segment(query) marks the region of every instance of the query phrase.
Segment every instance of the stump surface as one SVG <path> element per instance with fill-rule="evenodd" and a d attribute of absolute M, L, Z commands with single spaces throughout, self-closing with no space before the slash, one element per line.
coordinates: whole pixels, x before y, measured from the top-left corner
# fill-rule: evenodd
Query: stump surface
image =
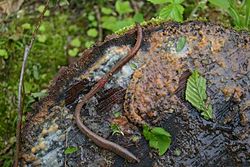
<path fill-rule="evenodd" d="M 82 121 L 94 132 L 129 149 L 142 161 L 138 164 L 131 164 L 113 153 L 100 148 L 91 142 L 77 127 L 73 117 L 74 109 L 80 97 L 87 93 L 90 89 L 118 60 L 127 55 L 128 51 L 134 46 L 136 34 L 135 29 L 131 30 L 124 35 L 108 40 L 84 52 L 76 63 L 61 69 L 49 89 L 49 95 L 37 103 L 32 114 L 28 117 L 28 121 L 22 130 L 22 158 L 21 163 L 30 166 L 111 166 L 115 167 L 128 166 L 250 166 L 250 135 L 249 131 L 250 107 L 250 67 L 249 63 L 250 57 L 250 36 L 244 32 L 238 32 L 208 23 L 198 22 L 188 22 L 181 24 L 169 22 L 161 25 L 144 27 L 142 45 L 136 56 L 117 73 L 112 78 L 101 91 L 96 94 L 82 110 Z M 184 99 L 185 85 L 190 72 L 197 68 L 207 81 L 207 93 L 210 98 L 214 113 L 213 121 L 206 121 L 198 111 L 194 108 Z M 149 147 L 142 135 L 142 130 L 138 124 L 143 121 L 154 126 L 164 127 L 172 136 L 172 142 L 170 148 L 163 156 L 159 156 L 156 151 Z M 115 123 L 119 125 L 125 135 L 113 135 L 110 126 Z M 187 40 L 182 50 L 177 50 L 178 40 L 183 37 Z M 65 155 L 64 150 L 71 145 L 78 148 L 76 152 Z"/>

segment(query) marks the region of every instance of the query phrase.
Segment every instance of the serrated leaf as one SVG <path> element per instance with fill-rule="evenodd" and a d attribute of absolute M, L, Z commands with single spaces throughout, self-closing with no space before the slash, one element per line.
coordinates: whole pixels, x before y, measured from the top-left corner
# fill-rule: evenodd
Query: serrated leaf
<path fill-rule="evenodd" d="M 168 5 L 162 9 L 161 10 L 159 14 L 160 18 L 166 19 L 168 19 L 166 20 L 171 19 L 175 21 L 179 22 L 183 21 L 183 15 L 184 9 L 182 5 L 178 4 L 171 4 L 169 5 Z"/>
<path fill-rule="evenodd" d="M 67 148 L 64 152 L 64 154 L 71 154 L 79 150 L 77 149 L 79 148 L 71 146 Z"/>
<path fill-rule="evenodd" d="M 204 118 L 208 120 L 213 118 L 213 114 L 212 105 L 210 104 L 207 109 L 206 112 L 202 112 L 201 115 L 205 117 Z"/>
<path fill-rule="evenodd" d="M 130 5 L 129 1 L 125 1 L 117 0 L 115 4 L 115 8 L 116 10 L 119 14 L 123 14 L 133 12 L 133 10 Z"/>
<path fill-rule="evenodd" d="M 205 119 L 212 119 L 212 114 L 213 116 L 212 106 L 209 104 L 207 107 L 205 101 L 207 100 L 206 89 L 206 79 L 199 75 L 198 71 L 196 70 L 194 70 L 194 71 L 190 77 L 188 78 L 187 85 L 185 93 L 185 97 L 187 101 L 191 103 L 197 110 L 202 112 L 202 117 L 203 115 Z"/>

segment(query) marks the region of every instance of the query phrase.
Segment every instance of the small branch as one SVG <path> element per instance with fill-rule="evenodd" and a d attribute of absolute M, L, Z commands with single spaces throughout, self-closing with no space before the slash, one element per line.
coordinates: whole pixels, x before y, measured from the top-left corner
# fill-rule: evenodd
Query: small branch
<path fill-rule="evenodd" d="M 44 16 L 44 14 L 48 8 L 49 4 L 49 0 L 47 0 L 46 3 L 45 7 L 38 20 L 37 26 L 36 27 L 32 35 L 32 37 L 29 45 L 25 47 L 24 57 L 23 60 L 19 83 L 18 90 L 18 116 L 16 130 L 16 153 L 15 158 L 14 167 L 18 167 L 19 154 L 20 150 L 21 129 L 22 125 L 23 107 L 23 100 L 22 96 L 23 82 L 24 77 L 25 69 L 26 64 L 29 53 L 33 45 L 38 29 L 40 26 Z"/>
<path fill-rule="evenodd" d="M 95 11 L 98 25 L 98 33 L 99 35 L 98 40 L 101 41 L 103 40 L 103 30 L 101 26 L 101 16 L 99 6 L 95 5 L 97 6 L 94 6 Z"/>
<path fill-rule="evenodd" d="M 130 5 L 131 3 L 133 10 L 134 8 L 135 13 L 138 13 L 139 12 L 139 8 L 137 3 L 133 0 L 130 0 Z"/>

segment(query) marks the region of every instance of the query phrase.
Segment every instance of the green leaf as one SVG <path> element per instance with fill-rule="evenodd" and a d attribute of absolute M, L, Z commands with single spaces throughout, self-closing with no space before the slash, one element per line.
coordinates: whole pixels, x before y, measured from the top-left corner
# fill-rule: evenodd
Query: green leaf
<path fill-rule="evenodd" d="M 170 19 L 175 20 L 173 21 L 182 22 L 183 20 L 183 14 L 184 10 L 183 6 L 182 6 L 178 4 L 171 4 L 165 7 L 161 10 L 159 16 L 161 17 L 159 18 L 168 19 L 166 20 Z"/>
<path fill-rule="evenodd" d="M 160 157 L 162 155 L 166 152 L 169 147 L 171 143 L 171 135 L 170 137 L 164 136 L 158 136 L 158 142 L 159 148 L 158 146 L 159 152 Z"/>
<path fill-rule="evenodd" d="M 178 52 L 182 51 L 186 43 L 186 38 L 187 37 L 183 36 L 179 38 L 177 42 L 176 52 L 177 51 Z"/>
<path fill-rule="evenodd" d="M 41 14 L 45 8 L 45 6 L 44 5 L 40 5 L 37 9 L 37 12 L 38 10 Z M 50 15 L 50 11 L 48 10 L 46 10 L 46 13 L 45 11 L 44 16 L 49 16 Z"/>
<path fill-rule="evenodd" d="M 31 97 L 32 96 L 35 98 L 39 98 L 40 99 L 48 95 L 46 91 L 47 90 L 44 90 L 40 92 L 31 93 Z"/>
<path fill-rule="evenodd" d="M 129 26 L 133 24 L 134 24 L 134 22 L 132 18 L 128 18 L 126 19 L 120 20 L 116 22 L 116 24 L 115 31 L 116 31 L 123 28 L 127 26 Z"/>
<path fill-rule="evenodd" d="M 81 46 L 81 42 L 79 38 L 78 37 L 74 38 L 71 42 L 70 45 L 74 47 L 80 47 Z"/>
<path fill-rule="evenodd" d="M 4 49 L 0 49 L 0 57 L 4 57 L 2 58 L 6 59 L 10 56 L 8 56 L 8 52 Z"/>
<path fill-rule="evenodd" d="M 102 6 L 101 11 L 102 13 L 108 15 L 112 14 L 113 10 L 109 8 L 103 7 Z"/>
<path fill-rule="evenodd" d="M 153 133 L 150 133 L 149 129 L 150 130 L 149 126 L 145 125 L 143 127 L 143 134 L 146 139 L 146 140 L 150 140 L 151 137 L 152 139 L 151 134 Z"/>
<path fill-rule="evenodd" d="M 25 93 L 29 94 L 31 91 L 33 87 L 31 83 L 27 82 L 24 82 L 24 87 Z"/>
<path fill-rule="evenodd" d="M 33 65 L 33 75 L 36 80 L 39 80 L 39 76 L 38 67 L 35 65 Z"/>
<path fill-rule="evenodd" d="M 158 150 L 159 151 L 159 155 L 163 155 L 167 150 L 170 146 L 171 142 L 171 135 L 166 131 L 162 128 L 158 127 L 150 128 L 149 126 L 145 125 L 143 127 L 143 134 L 146 140 L 149 140 L 149 146 Z"/>
<path fill-rule="evenodd" d="M 101 16 L 102 25 L 101 23 L 102 28 L 113 31 L 113 32 L 117 30 L 117 29 L 116 26 L 117 28 L 116 24 L 113 23 L 116 23 L 117 19 L 116 17 L 110 16 L 103 16 L 102 18 Z"/>
<path fill-rule="evenodd" d="M 160 4 L 167 3 L 168 2 L 173 3 L 174 0 L 146 0 L 154 4 Z"/>
<path fill-rule="evenodd" d="M 98 33 L 98 31 L 94 28 L 92 28 L 87 31 L 87 35 L 91 37 L 97 37 Z"/>
<path fill-rule="evenodd" d="M 207 100 L 206 89 L 206 79 L 199 75 L 199 74 L 197 70 L 196 69 L 188 79 L 185 93 L 185 97 L 187 101 L 191 103 L 197 110 L 202 112 L 202 117 L 203 115 L 205 119 L 212 119 L 213 117 L 213 113 L 211 104 L 210 104 L 207 106 L 205 101 Z"/>
<path fill-rule="evenodd" d="M 162 128 L 158 127 L 154 127 L 156 128 L 152 128 L 151 132 L 156 135 L 160 135 L 170 137 L 172 136 L 166 131 Z"/>
<path fill-rule="evenodd" d="M 43 23 L 39 28 L 40 33 L 41 32 L 45 32 L 46 30 L 45 25 Z"/>
<path fill-rule="evenodd" d="M 124 134 L 121 130 L 119 126 L 116 124 L 111 124 L 112 135 L 116 134 L 116 133 L 124 135 Z"/>
<path fill-rule="evenodd" d="M 85 41 L 85 47 L 88 48 L 89 48 L 96 42 L 92 41 L 87 41 L 86 43 Z"/>
<path fill-rule="evenodd" d="M 64 152 L 64 154 L 71 154 L 79 150 L 77 149 L 79 148 L 71 146 L 67 148 L 66 148 Z"/>
<path fill-rule="evenodd" d="M 115 4 L 115 8 L 118 13 L 120 14 L 124 14 L 128 13 L 133 12 L 133 10 L 130 5 L 129 1 L 127 1 L 117 0 Z"/>
<path fill-rule="evenodd" d="M 176 4 L 180 4 L 185 1 L 183 0 L 174 0 L 174 3 Z"/>
<path fill-rule="evenodd" d="M 223 9 L 228 9 L 230 7 L 230 3 L 229 0 L 209 0 L 209 2 Z"/>
<path fill-rule="evenodd" d="M 37 35 L 37 40 L 42 43 L 46 42 L 47 38 L 47 36 L 45 35 Z"/>
<path fill-rule="evenodd" d="M 144 18 L 142 13 L 136 13 L 133 18 L 134 22 L 140 23 L 144 21 Z"/>
<path fill-rule="evenodd" d="M 180 156 L 181 154 L 181 150 L 178 148 L 177 147 L 174 151 L 174 155 L 176 156 Z"/>
<path fill-rule="evenodd" d="M 246 0 L 246 9 L 245 16 L 246 14 L 245 21 L 245 27 L 249 28 L 248 27 L 250 19 L 250 0 Z"/>
<path fill-rule="evenodd" d="M 38 10 L 41 14 L 45 8 L 45 6 L 44 5 L 40 5 L 37 9 L 37 12 Z"/>
<path fill-rule="evenodd" d="M 74 49 L 70 49 L 68 52 L 69 56 L 75 57 L 75 55 L 76 57 L 79 51 L 79 49 L 77 48 L 72 48 Z"/>
<path fill-rule="evenodd" d="M 59 4 L 61 5 L 59 6 L 68 6 L 69 4 L 68 0 L 60 0 Z"/>
<path fill-rule="evenodd" d="M 93 14 L 89 14 L 88 17 L 89 22 L 90 21 L 94 21 L 95 20 L 95 16 Z"/>
<path fill-rule="evenodd" d="M 237 9 L 233 7 L 229 7 L 228 9 L 228 13 L 232 18 L 236 26 L 240 28 L 242 27 L 241 21 L 239 13 Z"/>
<path fill-rule="evenodd" d="M 202 112 L 201 114 L 204 118 L 208 120 L 213 118 L 213 114 L 212 105 L 211 104 L 207 107 L 206 112 Z"/>
<path fill-rule="evenodd" d="M 24 23 L 23 25 L 22 23 L 22 28 L 27 30 L 31 29 L 31 25 L 28 23 Z"/>
<path fill-rule="evenodd" d="M 114 114 L 115 118 L 117 118 L 121 116 L 121 112 L 115 112 Z"/>
<path fill-rule="evenodd" d="M 130 67 L 132 70 L 136 70 L 138 68 L 136 64 L 132 63 L 131 62 Z"/>

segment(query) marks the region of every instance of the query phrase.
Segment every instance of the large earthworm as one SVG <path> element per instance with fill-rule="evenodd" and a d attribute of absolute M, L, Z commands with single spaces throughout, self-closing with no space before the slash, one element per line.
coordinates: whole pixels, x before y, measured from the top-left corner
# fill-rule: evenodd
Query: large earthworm
<path fill-rule="evenodd" d="M 98 135 L 93 132 L 81 122 L 80 113 L 82 106 L 87 103 L 89 99 L 95 95 L 101 88 L 103 88 L 106 83 L 112 76 L 112 75 L 125 65 L 131 58 L 132 59 L 139 49 L 142 41 L 142 30 L 141 26 L 137 23 L 137 36 L 136 43 L 127 56 L 121 59 L 115 66 L 111 68 L 111 70 L 102 77 L 92 88 L 83 98 L 77 105 L 75 109 L 75 117 L 77 125 L 82 132 L 91 139 L 94 143 L 100 147 L 111 151 L 131 162 L 139 162 L 139 159 L 132 153 L 125 148 Z"/>

